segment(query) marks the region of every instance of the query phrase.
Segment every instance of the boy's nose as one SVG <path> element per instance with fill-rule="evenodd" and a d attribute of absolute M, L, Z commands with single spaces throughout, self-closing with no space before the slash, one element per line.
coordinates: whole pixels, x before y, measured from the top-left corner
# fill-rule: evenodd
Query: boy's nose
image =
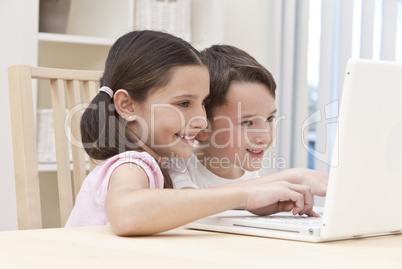
<path fill-rule="evenodd" d="M 257 121 L 255 125 L 256 129 L 255 127 L 254 131 L 251 138 L 250 136 L 251 141 L 256 145 L 260 145 L 264 144 L 269 145 L 272 139 L 272 135 L 273 127 L 270 123 L 265 122 Z"/>
<path fill-rule="evenodd" d="M 269 129 L 265 128 L 266 129 L 262 129 L 258 132 L 256 134 L 254 138 L 254 142 L 256 145 L 267 144 L 267 145 L 271 142 L 272 136 L 271 138 L 271 133 Z"/>

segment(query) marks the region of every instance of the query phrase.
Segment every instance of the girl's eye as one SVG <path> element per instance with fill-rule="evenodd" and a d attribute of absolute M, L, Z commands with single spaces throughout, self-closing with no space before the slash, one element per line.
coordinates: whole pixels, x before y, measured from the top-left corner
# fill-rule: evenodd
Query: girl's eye
<path fill-rule="evenodd" d="M 243 126 L 250 126 L 254 123 L 250 120 L 245 120 L 247 121 L 244 121 L 240 124 Z"/>
<path fill-rule="evenodd" d="M 189 101 L 186 101 L 179 103 L 178 106 L 186 108 L 187 107 L 191 104 L 190 103 Z"/>
<path fill-rule="evenodd" d="M 275 118 L 275 116 L 271 116 L 267 118 L 267 122 L 273 122 Z"/>

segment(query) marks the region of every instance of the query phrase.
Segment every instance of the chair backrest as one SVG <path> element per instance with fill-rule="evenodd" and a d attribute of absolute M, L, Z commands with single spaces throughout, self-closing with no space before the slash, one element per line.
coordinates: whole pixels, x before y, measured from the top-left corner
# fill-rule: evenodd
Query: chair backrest
<path fill-rule="evenodd" d="M 85 157 L 85 152 L 82 146 L 79 124 L 83 109 L 97 93 L 99 82 L 103 72 L 99 71 L 73 70 L 33 67 L 26 65 L 13 65 L 8 68 L 13 147 L 18 223 L 19 229 L 32 229 L 43 228 L 42 223 L 41 200 L 38 169 L 37 142 L 35 123 L 35 107 L 33 103 L 33 89 L 32 84 L 38 80 L 48 80 L 50 84 L 56 152 L 58 190 L 60 213 L 60 224 L 64 226 L 71 212 L 75 198 L 88 171 L 94 167 L 93 163 L 89 164 Z M 70 149 L 72 153 L 72 164 L 70 160 Z M 70 123 L 70 128 L 66 128 L 66 123 Z M 42 90 L 38 86 L 38 91 Z"/>

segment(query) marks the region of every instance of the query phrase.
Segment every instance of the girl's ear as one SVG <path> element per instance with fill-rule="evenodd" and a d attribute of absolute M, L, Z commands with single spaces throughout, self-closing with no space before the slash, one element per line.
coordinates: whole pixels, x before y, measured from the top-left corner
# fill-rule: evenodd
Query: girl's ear
<path fill-rule="evenodd" d="M 114 101 L 114 105 L 117 113 L 125 120 L 128 121 L 132 121 L 136 120 L 135 107 L 135 103 L 131 98 L 126 90 L 122 89 L 120 89 L 115 92 L 113 97 Z"/>

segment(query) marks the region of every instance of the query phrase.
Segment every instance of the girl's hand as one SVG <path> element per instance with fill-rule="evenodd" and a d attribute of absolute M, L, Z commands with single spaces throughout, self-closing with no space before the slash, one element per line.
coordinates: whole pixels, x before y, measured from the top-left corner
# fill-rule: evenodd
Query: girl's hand
<path fill-rule="evenodd" d="M 309 169 L 301 168 L 293 168 L 287 170 L 253 179 L 252 179 L 225 184 L 227 186 L 241 186 L 246 187 L 252 185 L 268 184 L 274 182 L 285 181 L 293 184 L 297 184 L 309 187 L 314 195 L 322 196 L 326 196 L 329 174 Z M 290 206 L 284 205 L 280 205 L 283 206 L 288 207 Z"/>
<path fill-rule="evenodd" d="M 284 181 L 277 181 L 271 183 L 256 185 L 250 185 L 245 188 L 249 195 L 246 203 L 244 209 L 258 215 L 267 215 L 287 211 L 292 211 L 294 215 L 298 214 L 301 215 L 306 214 L 310 216 L 319 217 L 312 209 L 313 207 L 313 195 L 309 187 L 302 185 L 294 184 Z"/>
<path fill-rule="evenodd" d="M 326 196 L 327 189 L 329 176 L 327 173 L 322 172 L 309 169 L 301 168 L 294 168 L 289 171 L 292 175 L 292 176 L 295 180 L 293 183 L 304 185 L 310 187 L 312 191 L 313 195 L 322 196 L 322 197 Z"/>

